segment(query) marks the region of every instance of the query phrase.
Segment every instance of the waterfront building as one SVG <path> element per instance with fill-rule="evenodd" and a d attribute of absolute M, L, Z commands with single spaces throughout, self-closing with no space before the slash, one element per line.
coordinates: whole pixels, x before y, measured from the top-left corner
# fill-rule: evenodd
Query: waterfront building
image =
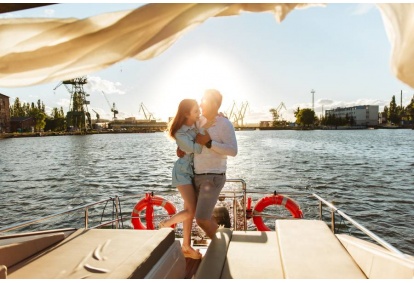
<path fill-rule="evenodd" d="M 262 127 L 272 127 L 273 123 L 273 121 L 260 121 L 259 126 Z"/>
<path fill-rule="evenodd" d="M 10 112 L 9 97 L 0 93 L 0 133 L 3 133 L 10 132 Z"/>
<path fill-rule="evenodd" d="M 360 106 L 356 106 L 340 108 L 340 107 L 333 109 L 324 111 L 326 116 L 334 116 L 338 118 L 348 118 L 353 121 L 353 125 L 358 126 L 378 126 L 379 114 L 379 105 L 362 105 Z"/>
<path fill-rule="evenodd" d="M 138 120 L 133 117 L 133 120 L 131 117 L 124 120 L 119 120 L 113 121 L 108 124 L 108 128 L 113 130 L 116 131 L 122 131 L 145 132 L 161 132 L 166 130 L 167 128 L 167 123 L 165 122 L 158 122 L 155 120 L 149 120 L 151 119 L 143 120 Z"/>
<path fill-rule="evenodd" d="M 378 121 L 380 125 L 386 124 L 388 120 L 387 119 L 387 113 L 385 112 L 380 112 L 379 115 Z"/>
<path fill-rule="evenodd" d="M 12 117 L 10 121 L 10 126 L 11 132 L 34 132 L 36 124 L 36 121 L 34 117 Z"/>

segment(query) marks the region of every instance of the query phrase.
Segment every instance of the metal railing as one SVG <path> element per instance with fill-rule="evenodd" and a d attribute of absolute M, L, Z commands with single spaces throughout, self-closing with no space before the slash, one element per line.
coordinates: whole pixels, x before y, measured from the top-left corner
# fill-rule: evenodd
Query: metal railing
<path fill-rule="evenodd" d="M 242 199 L 244 205 L 246 205 L 247 196 L 246 187 L 247 189 L 246 182 L 242 179 L 227 179 L 226 182 L 231 183 L 239 183 L 241 184 L 241 188 L 237 190 L 235 190 L 223 189 L 220 195 L 223 195 L 233 197 L 233 227 L 237 227 L 237 218 L 236 216 L 238 215 L 237 210 L 238 205 L 237 204 L 237 197 L 241 195 Z M 246 230 L 247 226 L 247 218 L 246 211 L 244 208 L 242 211 L 243 222 L 245 230 Z"/>
<path fill-rule="evenodd" d="M 110 198 L 98 201 L 67 210 L 58 212 L 44 217 L 5 227 L 0 228 L 0 233 L 8 232 L 46 221 L 53 218 L 81 210 L 84 210 L 84 229 L 93 229 L 102 227 L 110 224 L 115 223 L 115 229 L 119 229 L 120 225 L 123 221 L 120 206 L 120 198 L 116 196 Z M 335 232 L 335 213 L 340 215 L 355 227 L 383 247 L 401 257 L 405 258 L 406 255 L 366 228 L 336 207 L 331 203 L 314 193 L 313 194 L 302 192 L 278 192 L 278 194 L 291 195 L 301 195 L 312 196 L 319 201 L 319 219 L 322 219 L 322 213 L 323 205 L 326 205 L 331 211 L 331 226 L 332 232 Z M 233 198 L 233 227 L 237 227 L 236 219 L 238 214 L 237 209 L 237 198 L 242 198 L 242 202 L 245 207 L 242 210 L 242 214 L 244 226 L 244 230 L 247 230 L 247 212 L 246 214 L 247 189 L 246 182 L 242 179 L 229 179 L 225 182 L 232 183 L 240 183 L 242 187 L 235 189 L 223 189 L 220 195 L 226 197 Z M 89 228 L 89 208 L 109 201 L 112 201 L 113 207 L 116 207 L 112 213 L 116 215 L 110 221 L 102 222 L 98 225 Z M 127 198 L 138 197 L 142 195 L 134 195 L 132 196 L 127 196 Z M 262 214 L 261 216 L 265 217 L 267 216 Z M 263 194 L 267 194 L 270 192 L 262 193 Z M 256 194 L 257 192 L 252 192 Z"/>
<path fill-rule="evenodd" d="M 353 226 L 357 228 L 373 240 L 382 246 L 389 251 L 390 251 L 401 257 L 405 258 L 407 256 L 406 255 L 378 236 L 363 226 L 346 214 L 340 210 L 331 203 L 330 203 L 314 193 L 312 195 L 317 199 L 318 199 L 320 203 L 319 208 L 320 206 L 320 218 L 322 215 L 322 204 L 324 204 L 330 208 L 331 210 L 331 228 L 333 233 L 335 230 L 335 213 L 337 213 L 352 224 Z"/>
<path fill-rule="evenodd" d="M 12 225 L 0 228 L 0 233 L 4 233 L 22 228 L 35 224 L 40 223 L 53 218 L 64 215 L 72 213 L 80 210 L 84 210 L 84 228 L 88 230 L 89 216 L 89 208 L 93 207 L 99 204 L 111 201 L 119 204 L 119 199 L 116 195 L 114 198 L 110 198 L 103 200 L 91 203 L 71 209 L 59 212 L 43 217 L 28 221 L 23 222 L 16 225 Z M 97 228 L 114 222 L 117 223 L 121 220 L 118 218 L 111 221 L 103 223 L 97 226 L 92 228 Z M 120 215 L 116 212 L 117 217 Z M 115 206 L 118 208 L 118 205 Z M 118 225 L 115 226 L 118 228 Z"/>

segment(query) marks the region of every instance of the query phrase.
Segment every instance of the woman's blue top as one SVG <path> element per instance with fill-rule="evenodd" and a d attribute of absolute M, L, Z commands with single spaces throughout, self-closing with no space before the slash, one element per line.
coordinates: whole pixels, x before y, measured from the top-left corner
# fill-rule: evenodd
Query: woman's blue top
<path fill-rule="evenodd" d="M 183 125 L 175 134 L 176 143 L 180 149 L 186 153 L 184 157 L 178 159 L 174 164 L 172 172 L 172 185 L 175 187 L 182 185 L 192 184 L 192 180 L 194 176 L 193 163 L 194 153 L 201 153 L 202 149 L 202 145 L 195 142 L 195 138 L 198 132 L 195 125 L 191 126 Z"/>

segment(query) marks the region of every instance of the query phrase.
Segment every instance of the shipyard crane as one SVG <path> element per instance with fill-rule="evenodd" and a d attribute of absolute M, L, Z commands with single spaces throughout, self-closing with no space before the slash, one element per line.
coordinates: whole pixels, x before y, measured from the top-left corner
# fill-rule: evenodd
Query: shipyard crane
<path fill-rule="evenodd" d="M 69 93 L 71 93 L 71 90 L 67 85 L 66 83 L 65 85 L 63 81 L 59 82 L 58 85 L 52 90 L 54 91 L 58 88 L 63 84 Z"/>
<path fill-rule="evenodd" d="M 248 102 L 247 101 L 242 103 L 241 108 L 238 114 L 238 121 L 240 121 L 240 126 L 244 126 L 244 116 L 245 118 L 246 111 L 249 106 Z"/>
<path fill-rule="evenodd" d="M 248 102 L 242 102 L 240 109 L 237 106 L 235 100 L 228 116 L 228 118 L 234 123 L 232 124 L 236 127 L 239 127 L 244 126 L 244 119 L 246 111 L 249 106 Z"/>
<path fill-rule="evenodd" d="M 155 120 L 155 118 L 152 113 L 151 114 L 143 103 L 141 103 L 139 109 L 139 113 L 141 113 L 141 110 L 145 118 L 145 120 L 152 121 L 150 120 Z"/>
<path fill-rule="evenodd" d="M 277 108 L 276 107 L 276 111 L 278 115 L 278 117 L 282 118 L 282 115 L 280 114 L 283 107 L 286 111 L 287 110 L 285 105 L 284 102 L 281 102 Z"/>
<path fill-rule="evenodd" d="M 232 118 L 234 115 L 235 108 L 236 106 L 237 108 L 236 103 L 237 102 L 233 101 L 233 104 L 231 109 L 229 113 L 225 112 L 224 114 L 228 117 L 228 119 L 232 120 Z"/>
<path fill-rule="evenodd" d="M 96 121 L 98 124 L 100 117 L 99 113 L 97 113 L 93 108 L 92 111 L 94 111 L 96 115 Z"/>
<path fill-rule="evenodd" d="M 71 95 L 69 110 L 66 116 L 67 128 L 75 130 L 85 131 L 92 128 L 90 116 L 87 106 L 90 102 L 86 100 L 86 97 L 90 95 L 84 91 L 83 85 L 87 84 L 87 80 L 86 76 L 76 78 L 67 80 L 61 82 L 53 89 L 54 91 L 63 84 L 67 90 Z M 71 85 L 71 87 L 68 86 Z"/>
<path fill-rule="evenodd" d="M 112 113 L 113 111 L 113 120 L 116 120 L 117 119 L 116 115 L 118 114 L 118 111 L 116 107 L 115 102 L 112 104 L 112 107 L 105 93 L 102 91 L 103 94 L 111 110 Z"/>

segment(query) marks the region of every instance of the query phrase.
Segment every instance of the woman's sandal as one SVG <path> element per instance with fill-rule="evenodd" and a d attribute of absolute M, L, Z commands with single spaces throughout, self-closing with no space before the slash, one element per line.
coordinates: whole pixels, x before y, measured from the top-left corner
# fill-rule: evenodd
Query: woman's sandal
<path fill-rule="evenodd" d="M 202 254 L 198 251 L 200 250 L 189 249 L 191 250 L 187 251 L 182 250 L 183 253 L 185 258 L 197 259 L 201 259 L 202 258 Z"/>

